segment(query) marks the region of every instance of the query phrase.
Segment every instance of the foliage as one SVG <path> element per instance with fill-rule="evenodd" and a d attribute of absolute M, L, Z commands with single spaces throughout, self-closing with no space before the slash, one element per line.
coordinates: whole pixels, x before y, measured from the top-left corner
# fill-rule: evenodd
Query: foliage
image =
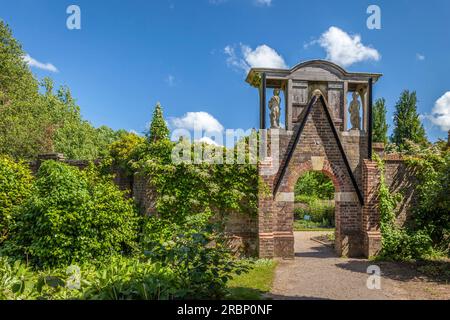
<path fill-rule="evenodd" d="M 182 224 L 189 215 L 199 213 L 214 213 L 225 217 L 228 213 L 239 212 L 246 214 L 256 214 L 258 189 L 261 185 L 257 172 L 256 165 L 247 164 L 239 165 L 225 163 L 220 165 L 204 162 L 200 164 L 181 163 L 177 164 L 172 162 L 171 154 L 174 144 L 166 139 L 151 144 L 147 149 L 147 155 L 141 156 L 141 160 L 134 166 L 140 174 L 145 174 L 149 179 L 150 186 L 154 191 L 156 199 L 156 211 L 160 217 Z M 194 143 L 191 148 L 196 148 Z"/>
<path fill-rule="evenodd" d="M 46 161 L 40 167 L 35 184 L 36 191 L 22 206 L 16 217 L 16 224 L 12 230 L 10 239 L 5 242 L 5 252 L 20 258 L 25 258 L 38 266 L 56 266 L 67 265 L 73 262 L 78 263 L 100 260 L 111 255 L 129 252 L 134 247 L 137 230 L 137 217 L 131 200 L 126 200 L 123 193 L 113 183 L 109 177 L 102 177 L 98 175 L 94 167 L 81 171 L 77 168 L 53 161 Z"/>
<path fill-rule="evenodd" d="M 387 111 L 384 98 L 376 99 L 373 109 L 373 142 L 377 142 L 387 144 L 388 142 L 388 125 L 386 121 L 386 115 Z"/>
<path fill-rule="evenodd" d="M 301 228 L 304 226 L 317 228 L 318 227 L 333 227 L 335 220 L 335 208 L 332 200 L 334 197 L 334 185 L 330 178 L 321 172 L 313 171 L 309 171 L 300 177 L 297 182 L 295 188 L 295 200 L 298 206 L 295 210 L 295 216 L 296 220 L 304 220 L 306 215 L 308 217 L 307 222 L 300 222 L 301 226 L 297 222 L 297 227 Z"/>
<path fill-rule="evenodd" d="M 109 154 L 112 159 L 113 164 L 124 170 L 129 174 L 133 174 L 132 164 L 138 161 L 139 154 L 142 148 L 145 148 L 145 139 L 142 137 L 134 133 L 121 133 L 117 140 L 112 143 L 109 147 Z"/>
<path fill-rule="evenodd" d="M 33 293 L 35 276 L 33 272 L 20 261 L 16 261 L 15 263 L 11 263 L 7 258 L 0 256 L 0 300 L 9 300 L 30 299 L 37 296 Z"/>
<path fill-rule="evenodd" d="M 376 156 L 380 172 L 379 203 L 380 218 L 381 222 L 382 244 L 382 249 L 380 257 L 396 260 L 407 260 L 420 258 L 430 252 L 432 241 L 428 234 L 422 230 L 411 232 L 411 230 L 403 229 L 395 224 L 396 216 L 395 211 L 398 203 L 401 199 L 401 195 L 397 194 L 392 194 L 386 184 L 384 174 L 384 164 L 380 158 Z"/>
<path fill-rule="evenodd" d="M 187 217 L 186 223 L 182 225 L 158 218 L 148 218 L 144 228 L 141 244 L 146 250 L 146 255 L 153 261 L 157 261 L 172 269 L 181 283 L 182 296 L 193 299 L 206 298 L 221 298 L 226 292 L 226 283 L 232 278 L 233 274 L 239 274 L 246 270 L 246 266 L 239 263 L 233 256 L 225 241 L 225 237 L 217 232 L 217 228 L 211 222 L 211 215 L 200 214 Z"/>
<path fill-rule="evenodd" d="M 450 151 L 448 147 L 437 144 L 427 148 L 416 148 L 413 156 L 406 157 L 408 166 L 414 171 L 417 182 L 416 188 L 417 198 L 416 204 L 414 208 L 414 228 L 417 230 L 422 230 L 429 234 L 436 248 L 450 254 Z"/>
<path fill-rule="evenodd" d="M 0 257 L 0 300 L 24 300 L 41 299 L 52 300 L 72 299 L 95 300 L 164 300 L 178 298 L 183 298 L 181 283 L 171 269 L 145 260 L 115 256 L 99 265 L 84 264 L 79 267 L 74 265 L 67 268 L 61 268 L 41 270 L 32 270 L 19 261 L 12 263 L 7 259 Z"/>
<path fill-rule="evenodd" d="M 14 212 L 20 204 L 31 195 L 33 178 L 31 174 L 30 170 L 26 164 L 22 162 L 16 162 L 12 159 L 8 157 L 0 157 L 0 245 L 8 236 L 11 227 L 14 223 Z"/>
<path fill-rule="evenodd" d="M 410 92 L 406 90 L 402 92 L 402 93 L 396 105 L 396 110 L 394 114 L 394 129 L 390 140 L 397 145 L 401 151 L 407 149 L 406 139 L 418 144 L 425 145 L 427 144 L 427 139 L 425 131 L 417 111 L 417 99 L 416 92 Z"/>
<path fill-rule="evenodd" d="M 310 220 L 296 220 L 295 219 L 293 229 L 294 227 L 294 231 L 329 231 L 333 229 L 333 226 L 331 225 L 327 222 L 326 223 L 320 222 L 313 222 Z"/>
<path fill-rule="evenodd" d="M 38 83 L 34 78 L 23 58 L 26 55 L 21 46 L 13 37 L 10 28 L 2 21 L 0 21 L 0 133 L 0 154 L 8 154 L 18 158 L 33 153 L 38 153 L 41 148 L 45 133 L 42 121 L 36 121 L 40 114 L 35 102 L 39 99 L 38 90 Z"/>
<path fill-rule="evenodd" d="M 20 44 L 13 36 L 10 28 L 4 21 L 0 21 L 0 101 L 0 105 L 5 106 L 9 105 L 13 99 L 15 101 L 29 102 L 33 101 L 37 95 L 38 84 L 29 70 L 27 65 L 23 58 L 25 54 Z"/>
<path fill-rule="evenodd" d="M 153 117 L 150 126 L 149 131 L 147 134 L 148 139 L 150 143 L 155 142 L 160 140 L 169 139 L 169 130 L 163 116 L 163 112 L 160 103 L 157 103 L 153 113 Z"/>
<path fill-rule="evenodd" d="M 105 125 L 95 129 L 88 121 L 83 119 L 80 112 L 80 108 L 76 103 L 71 94 L 70 89 L 64 86 L 59 89 L 55 95 L 52 90 L 53 84 L 52 79 L 44 79 L 44 85 L 46 89 L 46 93 L 42 97 L 43 104 L 46 108 L 44 114 L 47 114 L 49 118 L 49 124 L 52 128 L 52 134 L 47 151 L 63 153 L 68 159 L 82 159 L 93 160 L 107 155 L 108 146 L 117 139 L 119 135 L 123 133 L 123 130 L 115 131 Z"/>
<path fill-rule="evenodd" d="M 327 200 L 322 200 L 314 198 L 306 198 L 307 202 L 303 202 L 301 206 L 297 207 L 295 210 L 295 218 L 299 220 L 304 220 L 307 215 L 310 221 L 314 223 L 320 223 L 322 226 L 333 227 L 335 223 L 335 206 L 333 201 Z M 297 196 L 297 200 L 299 199 Z"/>
<path fill-rule="evenodd" d="M 321 172 L 313 171 L 309 171 L 302 175 L 297 182 L 295 188 L 295 194 L 298 195 L 313 197 L 313 198 L 330 200 L 334 198 L 334 186 L 332 181 L 328 176 Z"/>

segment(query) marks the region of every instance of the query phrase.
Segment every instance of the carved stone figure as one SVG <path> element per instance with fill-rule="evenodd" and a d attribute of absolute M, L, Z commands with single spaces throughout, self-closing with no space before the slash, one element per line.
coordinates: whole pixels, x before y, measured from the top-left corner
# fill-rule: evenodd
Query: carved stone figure
<path fill-rule="evenodd" d="M 360 102 L 358 101 L 358 97 L 356 92 L 355 91 L 352 95 L 353 99 L 350 104 L 349 108 L 350 118 L 352 128 L 350 129 L 355 130 L 360 130 L 361 123 L 360 110 Z"/>
<path fill-rule="evenodd" d="M 274 94 L 272 98 L 270 99 L 269 104 L 270 114 L 271 128 L 277 129 L 280 128 L 280 105 L 281 99 L 279 95 L 280 94 L 280 90 L 278 89 L 274 89 L 273 94 Z"/>

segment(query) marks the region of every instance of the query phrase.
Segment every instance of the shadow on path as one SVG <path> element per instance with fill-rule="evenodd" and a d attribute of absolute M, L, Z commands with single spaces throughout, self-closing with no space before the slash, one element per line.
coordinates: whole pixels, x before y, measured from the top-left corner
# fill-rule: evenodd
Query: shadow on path
<path fill-rule="evenodd" d="M 413 280 L 419 280 L 430 282 L 448 282 L 446 275 L 438 271 L 445 270 L 450 270 L 450 263 L 446 262 L 417 262 L 415 263 L 399 262 L 357 260 L 350 260 L 344 263 L 340 263 L 336 264 L 337 267 L 349 271 L 362 273 L 366 273 L 368 265 L 376 265 L 380 267 L 382 276 L 390 279 L 405 282 Z M 433 268 L 432 271 L 436 271 L 436 275 L 427 271 L 426 275 L 418 270 L 420 267 Z"/>
<path fill-rule="evenodd" d="M 327 246 L 317 244 L 319 245 L 309 248 L 309 250 L 305 252 L 297 252 L 295 253 L 295 257 L 302 258 L 317 258 L 321 259 L 328 258 L 336 258 L 337 256 L 333 249 Z"/>

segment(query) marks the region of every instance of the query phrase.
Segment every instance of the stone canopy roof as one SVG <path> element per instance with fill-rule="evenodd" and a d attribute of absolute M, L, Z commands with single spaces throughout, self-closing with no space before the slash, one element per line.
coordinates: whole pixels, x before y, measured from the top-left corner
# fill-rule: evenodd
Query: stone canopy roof
<path fill-rule="evenodd" d="M 259 87 L 262 72 L 266 74 L 268 87 L 280 87 L 283 81 L 293 78 L 296 78 L 296 74 L 301 74 L 305 80 L 314 80 L 314 77 L 317 72 L 311 72 L 308 70 L 317 69 L 321 69 L 328 74 L 329 81 L 346 80 L 356 82 L 368 82 L 371 77 L 374 84 L 383 74 L 378 73 L 350 72 L 338 65 L 332 62 L 325 60 L 310 60 L 298 64 L 290 69 L 258 68 L 251 68 L 247 76 L 246 82 L 255 87 Z"/>

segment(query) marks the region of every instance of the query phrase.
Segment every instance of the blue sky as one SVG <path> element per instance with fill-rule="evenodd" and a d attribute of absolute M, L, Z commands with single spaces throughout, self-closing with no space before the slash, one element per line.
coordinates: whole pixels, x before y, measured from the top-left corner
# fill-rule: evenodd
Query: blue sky
<path fill-rule="evenodd" d="M 256 63 L 282 64 L 291 67 L 303 60 L 331 58 L 346 62 L 346 69 L 353 71 L 381 72 L 385 75 L 375 87 L 375 97 L 386 97 L 390 122 L 396 100 L 403 89 L 416 90 L 419 98 L 419 112 L 425 116 L 424 123 L 430 139 L 446 138 L 450 123 L 450 2 L 446 0 L 414 1 L 325 1 L 316 2 L 296 0 L 156 0 L 152 1 L 86 0 L 0 0 L 0 18 L 7 22 L 33 62 L 32 69 L 39 79 L 50 75 L 58 84 L 68 85 L 82 110 L 83 116 L 97 126 L 104 125 L 142 132 L 151 117 L 152 110 L 157 101 L 161 102 L 170 124 L 187 123 L 193 119 L 206 122 L 206 126 L 247 129 L 258 126 L 258 92 L 245 83 L 245 69 Z M 81 8 L 81 30 L 69 30 L 66 26 L 66 8 L 73 3 Z M 366 25 L 367 7 L 376 3 L 381 9 L 381 30 L 369 30 Z M 342 39 L 352 42 L 349 48 L 340 48 Z M 361 39 L 354 39 L 356 33 Z"/>

